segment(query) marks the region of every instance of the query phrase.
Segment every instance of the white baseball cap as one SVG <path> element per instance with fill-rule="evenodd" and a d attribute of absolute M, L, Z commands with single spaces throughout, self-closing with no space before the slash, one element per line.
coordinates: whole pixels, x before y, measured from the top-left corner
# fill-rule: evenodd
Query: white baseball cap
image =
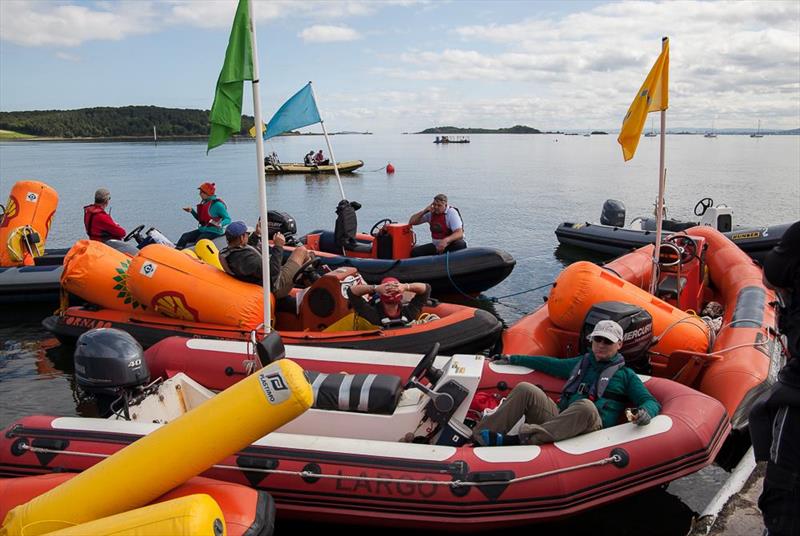
<path fill-rule="evenodd" d="M 610 320 L 600 320 L 595 326 L 593 331 L 588 335 L 588 339 L 591 339 L 596 336 L 603 337 L 616 343 L 623 339 L 623 329 L 617 322 Z"/>

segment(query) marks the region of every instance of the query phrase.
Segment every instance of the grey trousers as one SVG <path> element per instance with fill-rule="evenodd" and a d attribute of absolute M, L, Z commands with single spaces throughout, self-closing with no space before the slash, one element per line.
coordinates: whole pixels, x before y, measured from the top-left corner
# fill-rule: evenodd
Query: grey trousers
<path fill-rule="evenodd" d="M 539 387 L 523 381 L 514 388 L 506 399 L 495 412 L 482 418 L 480 422 L 475 426 L 473 436 L 477 437 L 482 430 L 506 434 L 524 415 L 524 422 L 519 428 L 520 443 L 536 445 L 558 441 L 601 429 L 602 422 L 596 407 L 590 400 L 585 399 L 574 402 L 563 411 L 559 413 L 557 405 Z"/>

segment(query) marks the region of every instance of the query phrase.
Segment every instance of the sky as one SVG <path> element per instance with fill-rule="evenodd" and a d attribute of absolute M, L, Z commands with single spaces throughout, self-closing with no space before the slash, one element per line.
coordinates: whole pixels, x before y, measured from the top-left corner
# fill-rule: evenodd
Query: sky
<path fill-rule="evenodd" d="M 379 1 L 254 0 L 258 45 L 261 100 L 265 120 L 309 80 L 313 81 L 319 109 L 329 131 L 413 132 L 435 126 L 498 128 L 521 124 L 545 130 L 618 130 L 632 99 L 661 51 L 661 36 L 670 37 L 670 105 L 667 128 L 736 128 L 776 130 L 800 128 L 800 4 L 797 0 L 628 2 L 548 1 L 391 0 Z M 86 1 L 64 0 L 0 0 L 0 111 L 70 109 L 100 106 L 152 105 L 176 108 L 210 109 L 236 6 L 236 0 Z M 252 114 L 252 93 L 246 88 L 244 113 Z"/>

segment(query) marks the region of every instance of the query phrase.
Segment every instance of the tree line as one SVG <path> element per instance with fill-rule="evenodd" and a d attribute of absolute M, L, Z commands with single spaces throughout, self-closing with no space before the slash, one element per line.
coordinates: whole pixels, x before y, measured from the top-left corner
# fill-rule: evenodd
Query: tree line
<path fill-rule="evenodd" d="M 158 137 L 207 136 L 209 131 L 209 110 L 163 108 L 155 106 L 128 106 L 124 107 L 100 107 L 71 110 L 20 111 L 8 112 L 0 112 L 0 129 L 42 137 L 76 138 L 129 137 L 152 137 L 155 125 Z M 247 131 L 255 124 L 252 116 L 242 116 L 242 124 L 241 135 L 247 135 Z"/>

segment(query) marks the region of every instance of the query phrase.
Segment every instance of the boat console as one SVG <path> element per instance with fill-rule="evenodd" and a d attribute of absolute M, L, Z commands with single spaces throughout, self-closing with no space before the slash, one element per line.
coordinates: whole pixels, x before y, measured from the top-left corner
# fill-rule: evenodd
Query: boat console
<path fill-rule="evenodd" d="M 702 306 L 704 285 L 705 255 L 707 247 L 705 238 L 700 236 L 692 236 L 685 234 L 675 234 L 666 238 L 662 244 L 659 254 L 659 264 L 660 272 L 655 294 L 661 299 L 682 310 L 692 310 L 698 313 Z"/>

